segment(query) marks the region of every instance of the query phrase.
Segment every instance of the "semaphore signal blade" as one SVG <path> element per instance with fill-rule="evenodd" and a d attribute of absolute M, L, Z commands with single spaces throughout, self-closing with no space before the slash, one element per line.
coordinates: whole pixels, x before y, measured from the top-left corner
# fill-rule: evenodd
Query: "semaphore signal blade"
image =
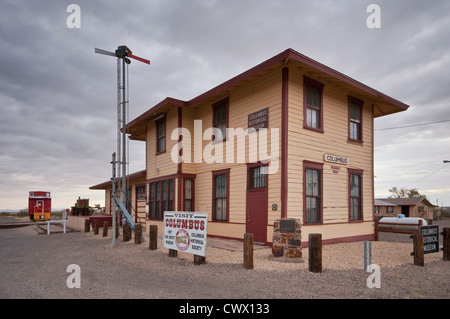
<path fill-rule="evenodd" d="M 150 65 L 150 61 L 146 59 L 133 55 L 129 53 L 128 52 L 127 56 L 134 59 Z"/>
<path fill-rule="evenodd" d="M 117 57 L 116 53 L 114 52 L 107 51 L 102 49 L 96 48 L 95 49 L 95 53 L 111 56 Z"/>

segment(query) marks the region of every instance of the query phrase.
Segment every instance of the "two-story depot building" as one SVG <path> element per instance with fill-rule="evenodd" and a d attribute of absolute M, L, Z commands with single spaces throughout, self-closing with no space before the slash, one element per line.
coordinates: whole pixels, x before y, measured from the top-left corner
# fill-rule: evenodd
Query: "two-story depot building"
<path fill-rule="evenodd" d="M 188 101 L 166 98 L 129 123 L 127 127 L 131 139 L 146 142 L 146 169 L 130 176 L 132 194 L 130 202 L 138 221 L 157 225 L 162 233 L 164 210 L 208 212 L 208 236 L 242 239 L 245 232 L 253 233 L 255 242 L 271 244 L 274 220 L 281 218 L 297 218 L 301 220 L 302 243 L 306 244 L 309 233 L 321 233 L 324 243 L 365 240 L 373 239 L 374 232 L 374 118 L 406 110 L 407 105 L 295 51 L 289 49 Z M 110 211 L 110 181 L 90 188 L 106 190 L 106 210 Z"/>

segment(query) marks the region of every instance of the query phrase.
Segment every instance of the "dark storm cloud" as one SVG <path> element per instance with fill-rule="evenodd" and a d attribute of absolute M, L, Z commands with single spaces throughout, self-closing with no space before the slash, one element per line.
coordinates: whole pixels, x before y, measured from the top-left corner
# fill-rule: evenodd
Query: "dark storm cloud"
<path fill-rule="evenodd" d="M 0 156 L 0 208 L 23 208 L 29 188 L 44 188 L 58 193 L 54 198 L 62 198 L 60 206 L 70 205 L 79 195 L 103 200 L 103 194 L 89 191 L 87 187 L 109 179 L 111 154 L 116 148 L 116 59 L 94 54 L 94 47 L 112 51 L 120 44 L 128 45 L 135 54 L 152 60 L 150 67 L 135 61 L 130 65 L 130 120 L 168 96 L 183 99 L 190 99 L 288 48 L 292 48 L 412 106 L 407 112 L 375 120 L 377 128 L 434 121 L 449 118 L 449 56 L 450 5 L 449 1 L 304 1 L 234 0 L 66 1 L 6 1 L 0 3 L 0 45 L 4 54 L 0 62 L 0 145 L 2 149 Z M 388 163 L 395 158 L 409 157 L 412 163 L 409 174 L 418 166 L 423 173 L 435 167 L 413 163 L 440 161 L 449 145 L 450 124 L 376 133 L 376 149 L 380 165 L 376 166 L 377 184 L 387 175 L 391 175 Z M 131 142 L 130 171 L 144 169 L 144 142 Z M 371 2 L 381 6 L 381 29 L 368 29 L 366 8 Z M 68 29 L 66 8 L 72 2 L 81 7 L 81 29 Z M 438 189 L 441 181 L 433 181 L 431 188 Z M 427 150 L 426 155 L 418 155 L 417 149 Z M 450 201 L 448 191 L 445 196 Z"/>

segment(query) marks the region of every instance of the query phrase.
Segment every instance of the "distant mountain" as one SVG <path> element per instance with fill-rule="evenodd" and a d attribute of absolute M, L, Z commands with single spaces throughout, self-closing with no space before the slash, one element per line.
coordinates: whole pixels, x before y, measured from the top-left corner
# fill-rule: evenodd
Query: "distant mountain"
<path fill-rule="evenodd" d="M 0 209 L 0 212 L 13 213 L 17 213 L 21 210 L 13 209 Z"/>

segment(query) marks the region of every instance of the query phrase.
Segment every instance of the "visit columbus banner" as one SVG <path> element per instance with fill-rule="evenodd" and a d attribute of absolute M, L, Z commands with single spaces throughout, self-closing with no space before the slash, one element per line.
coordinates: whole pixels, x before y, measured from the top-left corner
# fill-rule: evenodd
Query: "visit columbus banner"
<path fill-rule="evenodd" d="M 206 252 L 207 226 L 207 213 L 195 212 L 164 211 L 164 247 L 170 249 L 181 251 L 201 256 L 205 256 Z"/>

